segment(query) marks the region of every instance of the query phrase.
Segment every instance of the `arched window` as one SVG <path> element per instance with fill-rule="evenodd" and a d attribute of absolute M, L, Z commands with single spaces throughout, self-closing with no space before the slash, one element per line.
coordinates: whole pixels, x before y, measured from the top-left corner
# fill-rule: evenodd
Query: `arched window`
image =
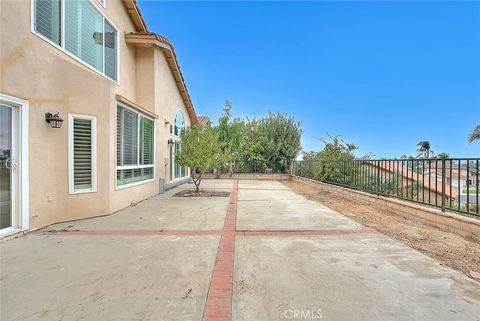
<path fill-rule="evenodd" d="M 185 119 L 183 114 L 180 110 L 176 113 L 175 122 L 174 135 L 179 136 L 184 132 L 185 128 Z"/>
<path fill-rule="evenodd" d="M 173 129 L 174 130 L 170 129 L 170 137 L 173 142 L 170 148 L 170 156 L 171 176 L 171 180 L 179 179 L 188 176 L 188 168 L 178 165 L 175 161 L 174 155 L 181 150 L 181 136 L 184 132 L 186 128 L 185 123 L 185 118 L 183 112 L 179 109 L 176 114 Z"/>

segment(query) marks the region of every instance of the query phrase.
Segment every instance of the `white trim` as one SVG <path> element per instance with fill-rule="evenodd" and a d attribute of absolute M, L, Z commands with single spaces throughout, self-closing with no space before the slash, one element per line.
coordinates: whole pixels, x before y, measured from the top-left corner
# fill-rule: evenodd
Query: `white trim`
<path fill-rule="evenodd" d="M 102 9 L 106 9 L 106 1 L 108 0 L 96 0 L 100 5 Z"/>
<path fill-rule="evenodd" d="M 92 116 L 75 114 L 68 114 L 68 172 L 69 190 L 69 194 L 75 194 L 90 193 L 97 192 L 97 127 L 96 116 Z M 74 183 L 74 168 L 73 145 L 73 119 L 84 119 L 91 120 L 92 124 L 91 136 L 92 138 L 92 154 L 91 158 L 92 164 L 92 187 L 88 189 L 75 190 Z"/>
<path fill-rule="evenodd" d="M 147 118 L 155 122 L 155 118 L 152 117 L 146 114 L 141 111 L 130 106 L 122 102 L 118 101 L 116 101 L 116 105 L 120 105 L 120 107 L 127 109 L 132 112 L 140 115 L 143 117 Z"/>
<path fill-rule="evenodd" d="M 0 238 L 6 237 L 17 233 L 21 231 L 21 229 L 12 227 L 8 227 L 6 228 L 0 229 Z"/>
<path fill-rule="evenodd" d="M 117 46 L 116 51 L 116 80 L 109 77 L 103 72 L 98 70 L 97 69 L 70 52 L 64 47 L 65 41 L 65 0 L 61 0 L 61 24 L 60 28 L 61 36 L 61 41 L 60 45 L 55 43 L 35 30 L 35 0 L 30 0 L 31 4 L 31 33 L 38 37 L 62 52 L 71 58 L 80 63 L 104 78 L 112 82 L 118 86 L 120 86 L 120 53 L 119 30 L 116 25 L 111 22 L 98 7 L 94 4 L 93 0 L 89 0 L 89 2 L 98 12 L 104 19 L 102 23 L 105 24 L 105 20 L 115 29 L 117 38 L 116 45 Z M 103 55 L 103 63 L 102 70 L 106 69 L 105 68 L 105 55 Z M 105 40 L 103 40 L 104 45 L 102 50 L 104 51 L 105 44 Z M 103 34 L 104 39 L 105 38 L 105 34 Z"/>
<path fill-rule="evenodd" d="M 11 96 L 0 93 L 0 102 L 3 102 L 8 105 L 12 105 L 19 108 L 18 117 L 18 122 L 19 124 L 18 129 L 19 137 L 18 141 L 20 145 L 19 148 L 19 152 L 20 164 L 18 173 L 20 186 L 18 187 L 20 202 L 18 203 L 20 207 L 18 211 L 19 215 L 17 219 L 17 229 L 25 230 L 29 230 L 29 149 L 29 105 L 28 101 Z"/>
<path fill-rule="evenodd" d="M 118 190 L 130 187 L 139 185 L 150 182 L 155 181 L 156 177 L 156 120 L 153 118 L 137 110 L 130 107 L 124 103 L 117 101 L 115 103 L 115 162 L 115 174 L 114 176 L 115 190 Z M 118 108 L 119 106 L 137 115 L 137 165 L 117 165 L 117 161 L 116 157 L 117 153 L 116 149 L 117 147 L 117 138 L 116 136 L 118 131 L 117 126 L 117 120 Z M 153 160 L 152 164 L 140 164 L 140 117 L 143 117 L 153 122 Z M 141 169 L 143 168 L 152 168 L 153 173 L 153 177 L 148 179 L 128 184 L 118 185 L 117 174 L 118 170 Z M 121 151 L 120 156 L 122 160 L 123 157 L 123 132 L 121 128 L 120 130 L 122 135 L 121 140 Z M 122 112 L 122 118 L 121 127 L 123 124 L 123 119 L 124 117 Z"/>
<path fill-rule="evenodd" d="M 146 165 L 117 165 L 116 169 L 119 170 L 126 170 L 135 169 L 150 168 L 156 166 L 153 164 L 148 164 Z"/>
<path fill-rule="evenodd" d="M 145 184 L 150 183 L 155 181 L 155 178 L 151 178 L 151 179 L 139 181 L 137 182 L 126 184 L 118 186 L 116 186 L 115 190 L 121 190 L 127 188 L 136 186 Z"/>

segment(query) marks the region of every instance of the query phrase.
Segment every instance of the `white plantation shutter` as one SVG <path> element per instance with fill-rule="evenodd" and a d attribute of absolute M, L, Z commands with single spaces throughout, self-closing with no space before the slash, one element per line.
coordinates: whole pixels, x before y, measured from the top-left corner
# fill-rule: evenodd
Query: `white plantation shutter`
<path fill-rule="evenodd" d="M 60 0 L 36 0 L 35 5 L 35 30 L 42 35 L 49 39 L 56 44 L 60 46 L 61 24 L 60 26 L 61 16 L 61 4 Z"/>
<path fill-rule="evenodd" d="M 138 145 L 138 116 L 137 114 L 126 109 L 123 109 L 123 144 L 122 149 L 123 147 L 122 155 L 123 161 L 122 165 L 137 165 Z"/>
<path fill-rule="evenodd" d="M 116 145 L 117 149 L 116 153 L 117 157 L 117 186 L 126 185 L 154 178 L 154 128 L 154 121 L 148 118 L 121 106 L 117 106 L 117 116 Z"/>
<path fill-rule="evenodd" d="M 103 17 L 88 0 L 65 0 L 65 49 L 81 59 L 99 71 L 103 72 Z"/>
<path fill-rule="evenodd" d="M 34 0 L 34 22 L 35 32 L 41 35 L 75 56 L 101 73 L 115 81 L 117 80 L 118 72 L 117 67 L 118 63 L 117 50 L 118 52 L 117 30 L 113 27 L 96 7 L 88 0 Z M 62 42 L 62 34 L 64 39 Z"/>
<path fill-rule="evenodd" d="M 69 115 L 69 193 L 79 193 L 96 191 L 96 118 L 93 116 Z"/>
<path fill-rule="evenodd" d="M 116 148 L 117 166 L 121 165 L 123 164 L 122 153 L 122 136 L 123 112 L 123 108 L 122 108 L 118 106 L 117 109 L 116 133 Z"/>
<path fill-rule="evenodd" d="M 140 143 L 141 149 L 140 160 L 140 164 L 153 164 L 153 129 L 154 131 L 153 121 L 142 117 L 141 120 L 141 134 Z"/>
<path fill-rule="evenodd" d="M 116 42 L 117 40 L 117 34 L 115 29 L 105 20 L 105 32 L 104 36 L 105 48 L 105 74 L 112 79 L 115 80 L 117 79 L 117 58 L 116 60 L 117 46 Z"/>
<path fill-rule="evenodd" d="M 74 118 L 73 125 L 73 176 L 74 189 L 77 190 L 91 189 L 93 184 L 93 170 L 92 172 L 93 163 L 92 124 L 92 120 L 86 119 Z"/>

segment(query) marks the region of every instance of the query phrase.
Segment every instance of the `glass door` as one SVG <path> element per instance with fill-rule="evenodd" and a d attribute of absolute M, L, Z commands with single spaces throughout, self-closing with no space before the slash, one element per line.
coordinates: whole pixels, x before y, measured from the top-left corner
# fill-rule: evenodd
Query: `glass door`
<path fill-rule="evenodd" d="M 0 105 L 0 230 L 13 227 L 15 226 L 15 181 L 16 159 L 14 142 L 15 134 L 14 109 L 8 106 Z"/>

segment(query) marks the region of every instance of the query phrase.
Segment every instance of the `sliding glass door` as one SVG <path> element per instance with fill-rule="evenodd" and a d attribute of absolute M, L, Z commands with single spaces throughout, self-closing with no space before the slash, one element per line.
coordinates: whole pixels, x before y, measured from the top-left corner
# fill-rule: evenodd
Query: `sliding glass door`
<path fill-rule="evenodd" d="M 17 163 L 15 140 L 16 136 L 15 120 L 16 110 L 8 106 L 0 105 L 0 230 L 13 227 L 15 224 L 15 200 L 16 194 L 15 187 Z"/>

